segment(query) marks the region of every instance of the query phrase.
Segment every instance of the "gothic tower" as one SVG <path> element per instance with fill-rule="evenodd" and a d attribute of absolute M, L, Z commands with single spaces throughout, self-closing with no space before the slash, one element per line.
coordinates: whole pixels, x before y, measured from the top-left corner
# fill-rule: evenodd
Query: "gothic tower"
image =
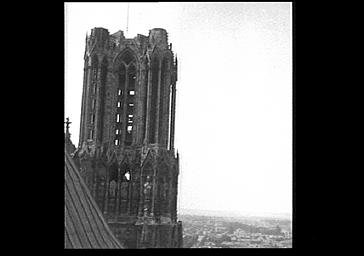
<path fill-rule="evenodd" d="M 150 30 L 148 36 L 138 34 L 135 38 L 125 38 L 122 30 L 110 35 L 105 28 L 93 28 L 90 36 L 86 35 L 86 46 L 84 58 L 84 73 L 79 144 L 74 158 L 86 183 L 114 234 L 126 248 L 170 247 L 182 247 L 182 224 L 177 219 L 177 192 L 179 168 L 179 155 L 175 154 L 174 143 L 177 67 L 177 60 L 172 50 L 172 44 L 168 44 L 168 34 L 164 29 L 158 28 Z"/>

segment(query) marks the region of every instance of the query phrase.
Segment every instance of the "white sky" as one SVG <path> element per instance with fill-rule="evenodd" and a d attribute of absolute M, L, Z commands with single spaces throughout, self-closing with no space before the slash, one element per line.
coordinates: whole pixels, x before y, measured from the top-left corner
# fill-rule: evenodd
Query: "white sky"
<path fill-rule="evenodd" d="M 169 39 L 178 58 L 176 137 L 175 145 L 181 157 L 179 192 L 179 208 L 230 211 L 244 213 L 292 213 L 292 12 L 291 3 L 130 3 L 129 8 L 129 29 L 128 38 L 134 38 L 137 33 L 147 35 L 150 29 L 158 27 L 165 28 L 169 35 Z M 70 130 L 74 144 L 78 145 L 83 76 L 83 60 L 86 33 L 95 27 L 104 27 L 112 34 L 120 29 L 126 32 L 127 3 L 65 3 L 65 114 L 72 122 Z"/>

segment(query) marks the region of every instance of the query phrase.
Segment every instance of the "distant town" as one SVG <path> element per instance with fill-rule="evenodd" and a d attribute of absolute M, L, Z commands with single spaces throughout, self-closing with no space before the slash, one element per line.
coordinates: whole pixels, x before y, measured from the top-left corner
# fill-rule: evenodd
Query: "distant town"
<path fill-rule="evenodd" d="M 183 213 L 178 216 L 183 224 L 183 247 L 186 248 L 292 248 L 292 225 L 290 217 L 270 217 L 266 216 L 262 217 L 254 216 L 214 216 L 210 214 L 204 215 L 193 213 Z"/>

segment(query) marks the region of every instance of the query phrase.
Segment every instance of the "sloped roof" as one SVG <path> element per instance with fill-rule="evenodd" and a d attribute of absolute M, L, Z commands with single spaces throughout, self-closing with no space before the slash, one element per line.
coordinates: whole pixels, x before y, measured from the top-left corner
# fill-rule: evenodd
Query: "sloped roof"
<path fill-rule="evenodd" d="M 120 30 L 110 35 L 116 38 L 119 38 L 122 34 L 123 36 L 123 31 Z"/>
<path fill-rule="evenodd" d="M 98 248 L 102 249 L 106 248 L 115 249 L 121 249 L 122 247 L 113 234 L 104 219 L 102 214 L 79 173 L 77 167 L 68 153 L 65 153 L 65 248 Z"/>

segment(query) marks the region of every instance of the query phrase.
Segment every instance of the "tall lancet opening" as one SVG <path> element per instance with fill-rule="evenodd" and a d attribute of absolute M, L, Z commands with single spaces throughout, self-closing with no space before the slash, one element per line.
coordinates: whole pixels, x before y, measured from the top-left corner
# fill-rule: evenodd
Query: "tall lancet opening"
<path fill-rule="evenodd" d="M 131 146 L 133 138 L 134 122 L 134 112 L 135 106 L 134 108 L 135 100 L 135 94 L 136 72 L 136 68 L 134 62 L 132 62 L 128 67 L 127 89 L 127 93 L 126 98 L 127 96 L 126 105 L 126 128 L 125 145 L 129 146 L 130 144 Z"/>
<path fill-rule="evenodd" d="M 122 62 L 121 64 L 118 71 L 118 82 L 117 93 L 116 98 L 117 96 L 116 103 L 116 113 L 115 120 L 116 118 L 115 131 L 115 139 L 114 141 L 115 145 L 120 145 L 122 140 L 123 130 L 123 125 L 121 117 L 123 115 L 124 105 L 124 96 L 126 80 L 126 68 L 125 66 Z"/>
<path fill-rule="evenodd" d="M 99 64 L 97 55 L 92 56 L 91 67 L 91 81 L 89 86 L 89 90 L 90 108 L 88 120 L 89 128 L 87 133 L 88 135 L 87 136 L 88 140 L 94 140 L 95 136 L 95 125 L 96 105 L 96 94 L 98 78 L 98 68 Z"/>
<path fill-rule="evenodd" d="M 155 143 L 156 141 L 156 136 L 157 108 L 158 100 L 157 102 L 158 96 L 159 68 L 159 62 L 157 57 L 154 57 L 152 61 L 152 65 L 151 69 L 152 73 L 151 94 L 151 102 L 149 116 L 150 114 L 149 129 L 149 143 Z"/>
<path fill-rule="evenodd" d="M 166 120 L 165 120 L 164 116 L 165 112 L 165 105 L 167 101 L 165 93 L 165 90 L 167 78 L 168 61 L 167 57 L 164 57 L 162 62 L 161 71 L 161 80 L 159 93 L 160 97 L 159 112 L 159 125 L 158 140 L 161 145 L 163 145 L 165 136 L 165 132 L 164 128 L 165 128 L 164 124 Z"/>
<path fill-rule="evenodd" d="M 143 131 L 143 135 L 142 137 L 144 141 L 146 138 L 147 113 L 148 101 L 148 90 L 149 72 L 149 63 L 147 58 L 146 58 L 144 63 L 145 67 L 145 71 L 143 87 L 143 95 L 144 93 L 143 102 L 143 125 L 144 123 Z"/>
<path fill-rule="evenodd" d="M 102 142 L 103 138 L 104 116 L 105 112 L 105 91 L 107 79 L 108 65 L 107 57 L 104 57 L 104 58 L 101 65 L 100 80 L 100 86 L 98 95 L 97 100 L 99 103 L 99 107 L 98 112 L 99 110 L 98 117 L 98 130 L 97 139 Z"/>
<path fill-rule="evenodd" d="M 123 145 L 128 146 L 132 145 L 133 141 L 134 120 L 134 116 L 136 89 L 137 70 L 136 59 L 133 53 L 128 49 L 124 53 L 119 56 L 116 62 L 119 67 L 117 72 L 119 80 L 118 82 L 116 106 L 117 110 L 116 112 L 115 139 L 115 145 Z"/>

